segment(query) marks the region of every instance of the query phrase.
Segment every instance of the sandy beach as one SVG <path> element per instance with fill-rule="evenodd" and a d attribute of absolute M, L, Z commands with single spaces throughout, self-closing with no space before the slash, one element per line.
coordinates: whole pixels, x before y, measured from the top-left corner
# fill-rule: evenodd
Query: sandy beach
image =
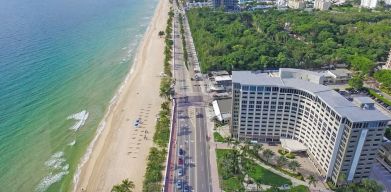
<path fill-rule="evenodd" d="M 152 138 L 156 121 L 156 115 L 158 114 L 162 100 L 159 96 L 160 74 L 163 70 L 163 65 L 164 57 L 163 53 L 164 47 L 164 38 L 158 37 L 158 32 L 165 30 L 167 18 L 168 18 L 169 4 L 168 0 L 160 0 L 150 24 L 141 42 L 129 77 L 118 95 L 116 104 L 107 113 L 104 120 L 105 126 L 103 131 L 96 141 L 91 153 L 90 157 L 81 169 L 80 177 L 73 188 L 76 191 L 92 191 L 96 192 L 101 191 L 110 191 L 112 186 L 127 178 L 134 182 L 136 186 L 135 191 L 141 191 L 142 187 L 142 183 L 146 168 L 146 161 L 149 150 L 153 143 Z M 142 124 L 138 129 L 133 126 L 137 118 L 141 118 Z"/>

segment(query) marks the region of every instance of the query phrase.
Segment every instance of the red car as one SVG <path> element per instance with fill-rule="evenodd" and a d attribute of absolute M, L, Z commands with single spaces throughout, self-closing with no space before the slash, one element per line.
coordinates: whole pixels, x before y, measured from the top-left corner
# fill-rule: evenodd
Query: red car
<path fill-rule="evenodd" d="M 183 163 L 184 163 L 182 158 L 181 157 L 178 159 L 178 163 L 179 165 L 183 165 Z"/>

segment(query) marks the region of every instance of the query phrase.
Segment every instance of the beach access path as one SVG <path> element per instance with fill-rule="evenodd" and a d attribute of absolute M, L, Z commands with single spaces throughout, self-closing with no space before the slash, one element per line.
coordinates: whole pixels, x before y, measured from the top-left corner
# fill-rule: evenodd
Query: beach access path
<path fill-rule="evenodd" d="M 158 31 L 164 31 L 167 22 L 169 9 L 169 4 L 168 0 L 160 0 L 150 24 L 140 44 L 135 60 L 134 66 L 128 79 L 125 83 L 116 103 L 112 109 L 108 111 L 104 119 L 106 123 L 103 131 L 97 140 L 92 150 L 91 156 L 81 169 L 80 178 L 74 186 L 74 191 L 92 191 L 96 192 L 105 191 L 110 191 L 113 185 L 120 183 L 122 180 L 127 178 L 134 182 L 136 187 L 134 191 L 141 191 L 143 178 L 145 173 L 148 153 L 153 144 L 152 138 L 155 131 L 156 118 L 163 100 L 159 96 L 160 78 L 160 74 L 163 70 L 164 52 L 164 39 L 158 36 Z M 139 128 L 134 127 L 134 122 L 141 117 L 141 123 Z"/>

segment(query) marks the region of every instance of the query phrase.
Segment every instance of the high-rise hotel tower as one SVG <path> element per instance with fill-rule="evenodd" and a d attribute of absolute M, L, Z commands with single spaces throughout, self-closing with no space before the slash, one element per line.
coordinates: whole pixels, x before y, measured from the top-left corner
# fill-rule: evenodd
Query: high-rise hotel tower
<path fill-rule="evenodd" d="M 318 84 L 319 80 L 314 72 L 295 69 L 280 69 L 279 73 L 275 75 L 245 71 L 232 71 L 233 95 L 231 133 L 234 138 L 255 140 L 263 142 L 278 141 L 282 138 L 297 140 L 306 147 L 308 155 L 320 173 L 326 178 L 336 183 L 340 175 L 344 174 L 348 181 L 355 182 L 369 176 L 370 170 L 375 160 L 377 152 L 382 140 L 385 129 L 390 118 L 374 108 L 374 102 L 368 97 L 360 97 L 351 102 L 346 99 L 337 92 L 325 86 Z"/>

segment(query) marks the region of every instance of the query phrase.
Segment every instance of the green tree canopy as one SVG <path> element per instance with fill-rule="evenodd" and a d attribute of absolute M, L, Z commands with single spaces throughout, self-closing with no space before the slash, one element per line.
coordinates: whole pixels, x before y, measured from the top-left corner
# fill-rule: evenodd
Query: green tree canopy
<path fill-rule="evenodd" d="M 227 13 L 205 8 L 201 9 L 191 9 L 187 14 L 198 57 L 202 71 L 222 69 L 229 70 L 256 70 L 275 67 L 318 68 L 323 65 L 337 63 L 345 63 L 350 64 L 352 68 L 366 73 L 371 72 L 376 61 L 385 61 L 391 45 L 390 33 L 391 29 L 391 14 L 384 12 L 350 11 L 342 12 L 305 12 L 294 10 L 281 11 L 275 10 L 233 13 Z"/>
<path fill-rule="evenodd" d="M 348 83 L 350 87 L 354 88 L 354 89 L 358 90 L 363 88 L 363 77 L 359 75 L 356 75 L 354 76 L 350 79 Z"/>

